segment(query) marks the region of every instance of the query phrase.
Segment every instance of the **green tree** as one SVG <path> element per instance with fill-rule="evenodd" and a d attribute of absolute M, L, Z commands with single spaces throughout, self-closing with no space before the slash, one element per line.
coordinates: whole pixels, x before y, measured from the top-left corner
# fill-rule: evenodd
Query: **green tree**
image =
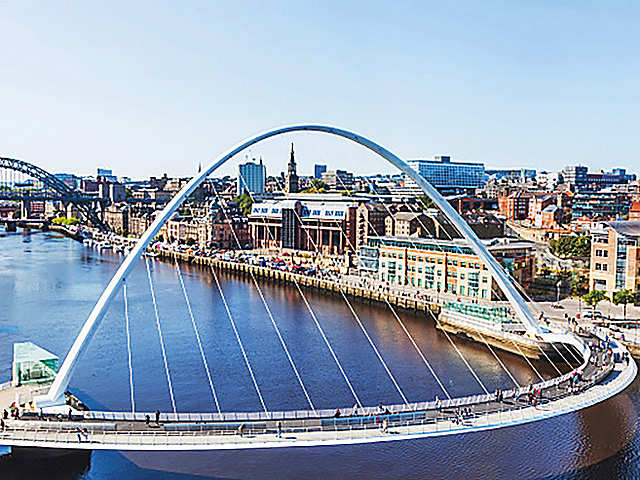
<path fill-rule="evenodd" d="M 420 206 L 425 209 L 435 208 L 435 205 L 432 200 L 428 195 L 421 195 L 417 197 L 417 201 Z"/>
<path fill-rule="evenodd" d="M 579 272 L 573 272 L 569 280 L 570 284 L 571 294 L 574 296 L 581 296 L 588 293 L 588 277 L 583 274 Z"/>
<path fill-rule="evenodd" d="M 302 190 L 302 193 L 322 193 L 326 192 L 329 188 L 327 184 L 324 182 L 318 179 L 312 179 L 308 188 Z"/>
<path fill-rule="evenodd" d="M 591 244 L 591 240 L 589 236 L 579 235 L 566 235 L 550 242 L 550 247 L 552 252 L 557 255 L 564 258 L 582 258 L 590 256 Z"/>
<path fill-rule="evenodd" d="M 234 197 L 232 200 L 233 202 L 237 203 L 244 216 L 248 216 L 251 212 L 253 203 L 253 197 L 246 192 L 245 191 L 242 195 Z"/>
<path fill-rule="evenodd" d="M 623 304 L 623 313 L 624 319 L 626 322 L 626 314 L 627 304 L 635 302 L 637 298 L 637 294 L 628 289 L 624 289 L 614 292 L 613 299 L 614 304 L 618 305 Z"/>
<path fill-rule="evenodd" d="M 62 217 L 57 217 L 52 220 L 52 223 L 58 225 L 68 225 L 66 226 L 74 225 L 80 222 L 78 218 L 72 217 L 67 218 L 60 216 Z"/>
<path fill-rule="evenodd" d="M 592 307 L 592 310 L 595 314 L 595 310 L 598 303 L 607 299 L 606 292 L 599 290 L 593 290 L 588 293 L 582 296 L 582 298 L 586 304 Z"/>

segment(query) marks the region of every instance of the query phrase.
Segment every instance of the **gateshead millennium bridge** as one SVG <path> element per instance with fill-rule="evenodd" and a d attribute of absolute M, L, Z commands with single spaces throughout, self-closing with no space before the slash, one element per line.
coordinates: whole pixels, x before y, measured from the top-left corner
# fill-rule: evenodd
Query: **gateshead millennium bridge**
<path fill-rule="evenodd" d="M 21 416 L 5 419 L 0 444 L 12 446 L 69 449 L 163 450 L 207 450 L 329 445 L 378 442 L 457 434 L 499 428 L 541 420 L 575 411 L 605 400 L 625 389 L 636 377 L 637 367 L 622 344 L 607 337 L 606 332 L 594 331 L 582 336 L 563 330 L 544 328 L 539 325 L 517 284 L 494 258 L 470 227 L 438 191 L 396 155 L 370 140 L 350 131 L 323 125 L 294 125 L 271 130 L 247 139 L 221 155 L 194 177 L 168 204 L 126 257 L 96 303 L 46 393 L 8 383 L 0 391 L 0 402 L 6 403 L 17 396 L 25 407 Z M 293 358 L 263 295 L 256 277 L 252 273 L 252 279 L 291 367 L 309 405 L 307 410 L 277 411 L 267 409 L 214 269 L 213 274 L 249 374 L 263 408 L 261 412 L 222 412 L 219 407 L 213 381 L 186 290 L 176 261 L 176 268 L 216 407 L 218 412 L 181 413 L 176 410 L 152 280 L 147 260 L 147 270 L 173 412 L 136 412 L 134 407 L 132 366 L 129 362 L 132 412 L 104 412 L 79 410 L 65 393 L 76 367 L 114 298 L 121 292 L 124 298 L 128 343 L 127 277 L 165 223 L 204 180 L 233 157 L 253 145 L 274 136 L 303 131 L 331 134 L 359 144 L 379 155 L 417 183 L 461 234 L 499 286 L 523 331 L 514 345 L 529 343 L 538 348 L 552 362 L 541 346 L 565 345 L 578 362 L 570 371 L 548 380 L 525 386 L 515 383 L 515 389 L 490 394 L 476 375 L 482 391 L 475 395 L 459 398 L 451 397 L 445 386 L 390 304 L 391 318 L 398 321 L 440 388 L 435 399 L 418 402 L 409 402 L 344 292 L 340 289 L 341 295 L 403 401 L 397 405 L 364 406 L 294 275 L 294 282 L 330 354 L 354 398 L 354 406 L 337 405 L 329 410 L 316 409 Z M 470 322 L 470 328 L 478 329 L 479 338 L 484 338 L 481 328 Z M 64 422 L 46 421 L 64 414 Z"/>

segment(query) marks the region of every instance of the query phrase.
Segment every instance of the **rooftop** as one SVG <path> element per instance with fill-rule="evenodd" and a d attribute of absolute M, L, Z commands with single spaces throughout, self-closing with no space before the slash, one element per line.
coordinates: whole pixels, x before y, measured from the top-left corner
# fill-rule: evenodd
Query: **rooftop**
<path fill-rule="evenodd" d="M 13 355 L 14 363 L 28 362 L 31 361 L 58 360 L 57 356 L 38 346 L 31 342 L 13 343 Z"/>
<path fill-rule="evenodd" d="M 640 236 L 640 221 L 614 221 L 610 222 L 606 222 L 606 226 L 613 228 L 618 234 L 626 236 Z"/>

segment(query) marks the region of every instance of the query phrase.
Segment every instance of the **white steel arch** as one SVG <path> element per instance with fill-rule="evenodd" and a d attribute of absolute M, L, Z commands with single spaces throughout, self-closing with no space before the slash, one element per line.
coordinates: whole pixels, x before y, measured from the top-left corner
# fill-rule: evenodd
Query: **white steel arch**
<path fill-rule="evenodd" d="M 438 191 L 405 162 L 393 153 L 376 143 L 356 133 L 330 126 L 311 124 L 299 124 L 272 129 L 254 136 L 241 142 L 218 157 L 191 180 L 165 207 L 122 263 L 100 297 L 75 340 L 47 394 L 36 399 L 36 405 L 42 406 L 65 404 L 64 394 L 79 358 L 84 351 L 102 320 L 109 306 L 131 269 L 164 224 L 176 211 L 180 206 L 208 176 L 234 156 L 249 147 L 271 137 L 294 132 L 307 131 L 327 133 L 350 140 L 363 146 L 376 153 L 413 179 L 468 241 L 470 246 L 482 261 L 498 284 L 530 335 L 542 337 L 543 332 L 506 272 L 460 215 Z"/>

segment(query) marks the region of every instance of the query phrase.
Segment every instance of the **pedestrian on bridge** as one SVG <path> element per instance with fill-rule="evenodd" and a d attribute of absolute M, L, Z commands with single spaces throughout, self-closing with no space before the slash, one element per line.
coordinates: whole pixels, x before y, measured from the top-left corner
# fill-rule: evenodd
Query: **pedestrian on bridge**
<path fill-rule="evenodd" d="M 160 411 L 158 410 L 156 410 L 155 415 L 155 423 L 159 425 L 160 425 Z"/>
<path fill-rule="evenodd" d="M 277 437 L 280 438 L 281 438 L 282 434 L 282 423 L 283 422 L 279 421 L 277 423 Z"/>

